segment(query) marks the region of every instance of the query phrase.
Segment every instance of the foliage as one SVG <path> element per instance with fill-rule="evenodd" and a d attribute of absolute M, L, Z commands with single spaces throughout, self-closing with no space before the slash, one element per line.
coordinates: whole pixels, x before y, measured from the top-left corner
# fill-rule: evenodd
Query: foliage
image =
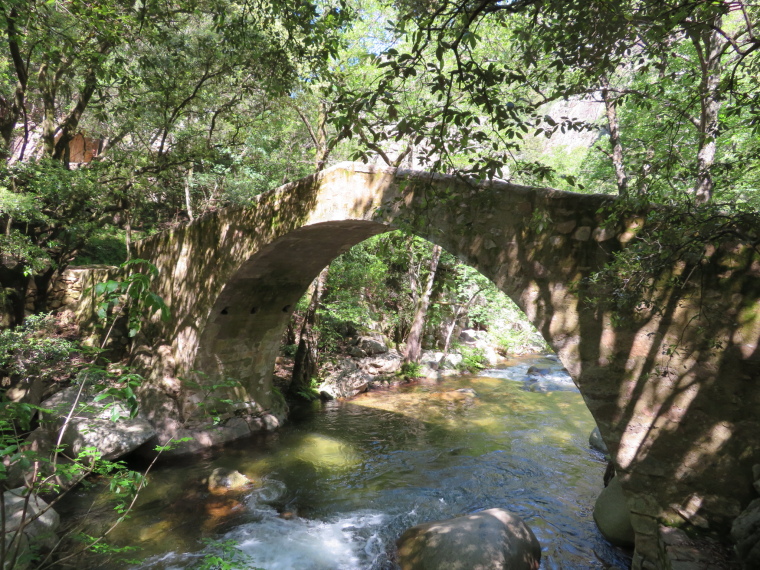
<path fill-rule="evenodd" d="M 261 570 L 256 567 L 251 565 L 253 561 L 251 557 L 240 550 L 234 540 L 224 540 L 204 539 L 204 541 L 211 552 L 203 556 L 202 560 L 191 567 L 195 570 L 235 570 L 240 569 Z"/>
<path fill-rule="evenodd" d="M 121 266 L 122 269 L 130 269 L 122 281 L 110 280 L 96 284 L 95 293 L 100 299 L 97 310 L 97 315 L 106 323 L 110 317 L 115 322 L 114 309 L 118 307 L 116 315 L 127 312 L 129 337 L 134 337 L 139 331 L 145 318 L 159 312 L 163 321 L 169 320 L 170 312 L 168 307 L 160 296 L 150 291 L 150 284 L 158 275 L 158 269 L 150 262 L 140 259 L 135 259 L 124 262 Z M 146 273 L 134 269 L 136 267 L 144 269 Z"/>
<path fill-rule="evenodd" d="M 71 373 L 69 357 L 81 350 L 78 343 L 54 334 L 55 322 L 53 316 L 43 314 L 29 316 L 22 326 L 0 331 L 0 370 L 3 381 L 2 385 L 7 386 L 11 380 L 18 380 L 24 378 L 37 378 L 44 381 L 53 380 Z"/>
<path fill-rule="evenodd" d="M 314 401 L 320 398 L 320 394 L 318 388 L 320 384 L 320 380 L 314 377 L 310 379 L 309 386 L 302 390 L 298 391 L 296 395 L 302 399 L 308 402 Z"/>
<path fill-rule="evenodd" d="M 456 348 L 462 354 L 462 361 L 457 367 L 460 371 L 474 373 L 486 368 L 488 362 L 482 349 L 477 348 L 464 345 L 461 345 Z"/>
<path fill-rule="evenodd" d="M 5 220 L 6 230 L 0 240 L 3 250 L 12 256 L 16 271 L 21 271 L 28 275 L 41 272 L 48 267 L 56 267 L 64 263 L 97 226 L 97 214 L 105 188 L 98 182 L 95 170 L 69 170 L 52 161 L 44 159 L 39 161 L 19 162 L 10 165 L 0 164 L 0 219 Z"/>
<path fill-rule="evenodd" d="M 127 250 L 125 241 L 124 232 L 110 226 L 106 226 L 93 232 L 93 234 L 83 245 L 71 263 L 76 266 L 91 265 L 105 265 L 118 266 L 123 264 L 127 259 Z"/>
<path fill-rule="evenodd" d="M 306 130 L 291 107 L 295 87 L 307 78 L 317 79 L 343 43 L 342 32 L 353 13 L 343 0 L 276 2 L 180 0 L 163 3 L 140 3 L 106 0 L 95 9 L 82 3 L 8 0 L 0 9 L 0 22 L 5 46 L 0 58 L 0 246 L 5 254 L 0 269 L 4 287 L 17 291 L 11 298 L 16 320 L 22 320 L 26 278 L 33 276 L 44 291 L 50 278 L 81 252 L 81 261 L 121 262 L 121 251 L 103 256 L 95 248 L 110 242 L 111 235 L 121 231 L 128 247 L 134 231 L 148 233 L 231 203 L 248 203 L 255 194 L 311 172 L 303 142 Z"/>
<path fill-rule="evenodd" d="M 601 136 L 597 158 L 606 165 L 607 189 L 648 193 L 655 183 L 691 192 L 699 202 L 709 201 L 715 192 L 727 191 L 745 176 L 730 165 L 758 161 L 757 143 L 758 92 L 753 73 L 760 64 L 760 38 L 757 33 L 758 7 L 751 2 L 660 0 L 609 2 L 602 0 L 517 0 L 512 2 L 447 0 L 421 4 L 398 0 L 389 15 L 391 40 L 373 53 L 378 73 L 359 85 L 338 84 L 334 87 L 341 111 L 332 118 L 337 129 L 375 141 L 366 148 L 391 146 L 412 139 L 416 164 L 426 169 L 463 172 L 481 178 L 507 178 L 532 184 L 550 183 L 580 189 L 576 157 L 566 164 L 544 159 L 535 147 L 549 146 L 536 140 L 559 138 L 559 147 L 575 133 L 598 130 Z M 606 118 L 598 122 L 574 117 L 572 112 L 553 113 L 555 101 L 568 100 L 595 102 Z M 622 144 L 611 152 L 604 147 L 617 144 L 618 130 L 622 133 Z M 754 190 L 756 185 L 751 175 L 741 187 Z M 616 108 L 623 110 L 620 126 L 614 116 Z M 612 165 L 621 178 L 612 177 Z"/>
<path fill-rule="evenodd" d="M 186 378 L 181 379 L 182 387 L 199 395 L 199 400 L 194 404 L 201 415 L 210 419 L 215 424 L 220 423 L 225 410 L 235 403 L 229 396 L 229 391 L 241 387 L 241 382 L 233 378 L 226 378 L 221 380 L 211 381 L 206 373 L 194 369 L 192 373 L 197 380 Z M 185 421 L 189 420 L 190 416 L 186 416 Z M 221 395 L 215 393 L 221 391 Z"/>
<path fill-rule="evenodd" d="M 423 376 L 422 371 L 422 365 L 418 362 L 404 362 L 398 372 L 398 375 L 404 378 L 411 380 L 419 378 Z"/>

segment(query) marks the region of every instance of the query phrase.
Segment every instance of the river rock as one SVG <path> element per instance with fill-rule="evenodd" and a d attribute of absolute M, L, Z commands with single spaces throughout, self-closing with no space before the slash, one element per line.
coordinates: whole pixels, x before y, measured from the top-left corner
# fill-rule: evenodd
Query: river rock
<path fill-rule="evenodd" d="M 355 364 L 349 363 L 346 365 L 341 365 L 336 371 L 329 375 L 319 387 L 319 391 L 325 399 L 349 398 L 364 392 L 368 390 L 374 377 L 357 368 Z"/>
<path fill-rule="evenodd" d="M 589 444 L 591 448 L 604 454 L 608 456 L 608 450 L 606 444 L 603 439 L 600 432 L 599 428 L 596 426 L 589 436 Z"/>
<path fill-rule="evenodd" d="M 246 490 L 250 488 L 253 482 L 249 478 L 238 471 L 219 467 L 214 469 L 208 478 L 207 486 L 210 493 L 217 495 L 224 494 L 231 492 L 238 492 Z"/>
<path fill-rule="evenodd" d="M 477 331 L 473 329 L 465 329 L 460 332 L 459 336 L 459 340 L 466 343 L 474 343 L 478 341 L 485 334 L 485 331 Z"/>
<path fill-rule="evenodd" d="M 457 518 L 418 525 L 406 530 L 398 540 L 398 562 L 403 570 L 465 570 L 484 569 L 535 570 L 539 568 L 541 552 L 540 545 L 530 528 L 517 516 L 504 509 L 495 508 Z"/>
<path fill-rule="evenodd" d="M 432 377 L 453 375 L 458 373 L 456 367 L 462 362 L 463 358 L 460 353 L 454 352 L 449 353 L 444 357 L 444 352 L 438 351 L 427 350 L 422 352 L 420 357 L 421 375 Z"/>
<path fill-rule="evenodd" d="M 400 353 L 393 348 L 383 353 L 360 360 L 358 364 L 360 369 L 368 374 L 374 375 L 387 374 L 393 374 L 400 369 L 402 361 L 402 357 Z"/>
<path fill-rule="evenodd" d="M 600 494 L 594 506 L 593 517 L 602 535 L 611 543 L 617 546 L 628 547 L 634 547 L 635 535 L 625 497 L 618 477 L 613 477 Z"/>
<path fill-rule="evenodd" d="M 357 346 L 351 346 L 348 350 L 348 354 L 353 357 L 358 358 L 363 358 L 367 356 L 367 354 L 364 350 Z"/>
<path fill-rule="evenodd" d="M 448 354 L 440 361 L 439 368 L 450 369 L 456 369 L 462 364 L 463 358 L 461 354 L 454 352 Z"/>
<path fill-rule="evenodd" d="M 140 416 L 130 419 L 129 413 L 124 404 L 118 402 L 109 407 L 107 401 L 94 402 L 95 395 L 83 393 L 77 404 L 77 408 L 69 421 L 61 442 L 69 448 L 69 453 L 77 454 L 86 448 L 93 447 L 100 453 L 103 459 L 112 460 L 120 457 L 134 450 L 156 435 L 156 431 L 149 421 Z M 48 432 L 55 435 L 62 429 L 69 413 L 76 400 L 79 390 L 79 386 L 73 386 L 56 394 L 42 403 L 41 407 L 51 412 L 42 415 L 43 425 Z M 110 419 L 114 410 L 118 413 L 119 417 L 115 422 Z"/>
<path fill-rule="evenodd" d="M 359 336 L 356 346 L 362 350 L 369 356 L 388 352 L 388 348 L 384 339 L 379 336 L 369 337 L 371 336 Z"/>
<path fill-rule="evenodd" d="M 7 553 L 13 545 L 20 543 L 19 556 L 17 562 L 12 566 L 14 570 L 23 570 L 29 566 L 28 556 L 38 550 L 49 550 L 55 547 L 58 542 L 58 538 L 55 532 L 60 523 L 60 517 L 53 509 L 49 509 L 24 527 L 21 533 L 17 533 L 23 519 L 26 520 L 48 508 L 48 504 L 33 493 L 26 499 L 27 488 L 23 487 L 7 491 L 3 494 L 5 530 L 4 539 Z"/>

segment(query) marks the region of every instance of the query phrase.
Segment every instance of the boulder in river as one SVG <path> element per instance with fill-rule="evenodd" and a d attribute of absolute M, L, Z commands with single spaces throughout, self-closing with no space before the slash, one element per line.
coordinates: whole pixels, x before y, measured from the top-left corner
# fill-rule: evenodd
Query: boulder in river
<path fill-rule="evenodd" d="M 418 525 L 406 530 L 398 540 L 398 562 L 403 570 L 438 570 L 443 569 L 460 570 L 483 569 L 535 570 L 539 568 L 541 552 L 540 545 L 532 531 L 519 517 L 504 509 L 495 508 L 451 519 Z"/>
<path fill-rule="evenodd" d="M 371 375 L 383 375 L 396 373 L 401 367 L 403 357 L 397 350 L 392 349 L 380 354 L 361 359 L 358 363 L 358 367 L 363 371 Z"/>
<path fill-rule="evenodd" d="M 626 502 L 622 487 L 617 477 L 613 477 L 600 494 L 594 506 L 593 517 L 603 536 L 611 543 L 617 546 L 628 547 L 634 547 L 635 536 L 631 521 L 631 517 Z"/>
<path fill-rule="evenodd" d="M 320 395 L 325 399 L 351 398 L 356 395 L 367 391 L 370 387 L 374 377 L 361 370 L 357 369 L 355 365 L 342 367 L 328 376 L 325 380 L 319 387 Z"/>
<path fill-rule="evenodd" d="M 246 476 L 238 471 L 219 467 L 213 470 L 208 479 L 208 489 L 211 494 L 219 495 L 231 492 L 237 492 L 244 491 L 250 488 L 253 482 Z"/>

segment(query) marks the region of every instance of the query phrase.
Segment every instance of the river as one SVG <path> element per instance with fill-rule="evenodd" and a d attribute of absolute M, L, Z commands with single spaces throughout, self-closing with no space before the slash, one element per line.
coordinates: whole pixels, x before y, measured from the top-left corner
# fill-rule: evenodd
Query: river
<path fill-rule="evenodd" d="M 249 557 L 242 567 L 281 570 L 393 569 L 394 540 L 409 526 L 495 507 L 506 508 L 524 518 L 542 544 L 542 569 L 598 569 L 630 566 L 628 554 L 608 544 L 597 530 L 592 517 L 593 504 L 602 487 L 605 464 L 600 454 L 589 449 L 588 437 L 595 425 L 579 393 L 553 356 L 516 359 L 508 367 L 485 371 L 479 375 L 418 382 L 407 386 L 370 392 L 346 402 L 320 402 L 294 409 L 288 423 L 277 432 L 242 441 L 191 459 L 156 465 L 130 519 L 108 535 L 111 545 L 140 548 L 126 553 L 129 563 L 95 557 L 81 561 L 77 568 L 198 569 L 214 555 L 240 551 Z M 69 500 L 63 516 L 83 522 L 87 533 L 96 535 L 109 525 L 110 511 L 105 508 L 106 491 L 78 490 Z M 236 469 L 259 482 L 256 488 L 239 497 L 211 497 L 201 482 L 216 467 Z M 542 369 L 538 382 L 525 381 L 530 367 Z"/>

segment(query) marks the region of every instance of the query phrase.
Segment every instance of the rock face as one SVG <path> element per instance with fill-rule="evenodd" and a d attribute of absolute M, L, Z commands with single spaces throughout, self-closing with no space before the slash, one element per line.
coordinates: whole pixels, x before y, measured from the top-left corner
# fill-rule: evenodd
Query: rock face
<path fill-rule="evenodd" d="M 72 415 L 61 442 L 69 448 L 69 453 L 77 454 L 86 448 L 93 447 L 101 454 L 102 458 L 109 460 L 120 457 L 136 449 L 155 435 L 156 431 L 150 422 L 139 416 L 129 420 L 127 409 L 119 402 L 108 408 L 106 400 L 96 403 L 92 395 L 83 394 L 78 403 L 76 411 Z M 56 434 L 62 428 L 69 413 L 76 400 L 79 387 L 73 386 L 56 394 L 42 403 L 41 407 L 51 411 L 42 417 L 45 428 L 52 434 Z M 114 410 L 121 417 L 115 421 L 110 419 Z"/>
<path fill-rule="evenodd" d="M 12 568 L 16 570 L 22 570 L 28 567 L 29 563 L 25 556 L 37 550 L 53 549 L 59 540 L 55 533 L 60 523 L 60 517 L 53 509 L 49 509 L 32 522 L 27 524 L 21 532 L 17 533 L 23 519 L 26 523 L 31 516 L 36 515 L 48 507 L 47 503 L 33 494 L 27 498 L 23 494 L 25 487 L 7 491 L 3 494 L 4 508 L 5 533 L 3 538 L 7 553 L 12 545 L 20 543 L 19 556 Z"/>
<path fill-rule="evenodd" d="M 731 531 L 731 536 L 735 543 L 735 550 L 745 569 L 748 570 L 760 568 L 760 499 L 754 499 L 733 523 Z"/>
<path fill-rule="evenodd" d="M 594 508 L 593 517 L 600 531 L 609 542 L 617 546 L 634 547 L 634 532 L 631 522 L 631 518 L 618 477 L 613 477 L 607 487 L 603 489 L 596 502 Z"/>
<path fill-rule="evenodd" d="M 541 551 L 539 542 L 528 526 L 517 516 L 504 509 L 494 508 L 469 515 L 447 520 L 418 525 L 405 531 L 398 541 L 398 562 L 403 570 L 535 570 L 539 568 Z"/>

